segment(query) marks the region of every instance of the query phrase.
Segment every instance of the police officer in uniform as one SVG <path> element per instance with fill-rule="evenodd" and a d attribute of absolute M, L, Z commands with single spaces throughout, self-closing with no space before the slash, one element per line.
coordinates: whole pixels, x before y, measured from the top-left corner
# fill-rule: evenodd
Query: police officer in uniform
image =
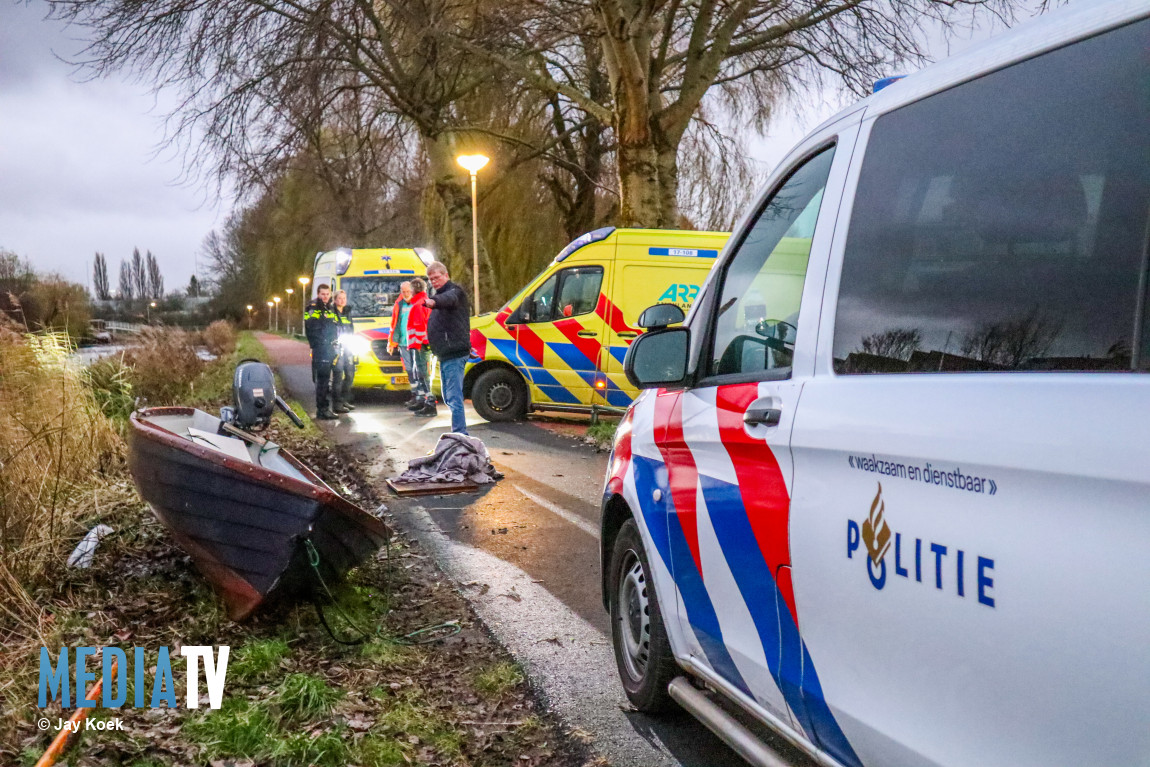
<path fill-rule="evenodd" d="M 333 369 L 337 361 L 339 349 L 338 343 L 340 323 L 337 312 L 331 301 L 332 296 L 330 285 L 320 284 L 317 288 L 317 297 L 308 306 L 305 315 L 305 332 L 311 349 L 313 378 L 316 390 L 316 419 L 321 420 L 335 420 L 339 418 L 331 410 L 330 400 Z"/>

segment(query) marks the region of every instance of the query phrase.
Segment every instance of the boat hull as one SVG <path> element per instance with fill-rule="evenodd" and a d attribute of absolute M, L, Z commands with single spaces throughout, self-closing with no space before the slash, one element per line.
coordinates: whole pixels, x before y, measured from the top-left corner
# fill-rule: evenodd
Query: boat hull
<path fill-rule="evenodd" d="M 132 414 L 129 467 L 140 493 L 177 542 L 224 599 L 232 620 L 244 620 L 272 596 L 296 596 L 322 587 L 337 582 L 347 570 L 366 559 L 388 540 L 389 531 L 383 522 L 335 493 L 304 465 L 281 449 L 279 453 L 303 478 L 288 476 L 207 448 L 150 421 L 148 417 L 193 415 L 191 408 L 153 408 Z M 308 553 L 314 549 L 319 562 L 313 567 Z"/>

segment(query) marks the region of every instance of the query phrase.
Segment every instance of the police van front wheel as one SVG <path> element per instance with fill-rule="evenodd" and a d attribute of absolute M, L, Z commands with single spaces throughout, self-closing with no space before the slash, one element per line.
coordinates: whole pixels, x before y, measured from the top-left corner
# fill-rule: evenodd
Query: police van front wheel
<path fill-rule="evenodd" d="M 507 421 L 520 420 L 526 416 L 528 403 L 528 390 L 522 378 L 517 372 L 503 368 L 493 368 L 480 375 L 473 386 L 471 395 L 473 406 L 479 415 L 489 421 Z"/>
<path fill-rule="evenodd" d="M 614 544 L 610 565 L 610 613 L 614 650 L 620 677 L 627 697 L 637 710 L 654 713 L 671 709 L 675 706 L 666 689 L 677 672 L 655 590 L 649 562 L 635 521 L 629 518 L 621 528 Z"/>

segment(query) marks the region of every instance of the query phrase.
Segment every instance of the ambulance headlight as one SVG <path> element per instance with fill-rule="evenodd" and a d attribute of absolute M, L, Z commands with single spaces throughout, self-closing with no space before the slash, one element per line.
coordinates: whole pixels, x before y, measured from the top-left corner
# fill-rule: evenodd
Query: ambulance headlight
<path fill-rule="evenodd" d="M 348 334 L 340 337 L 340 346 L 347 352 L 356 357 L 366 357 L 371 351 L 371 343 L 365 338 L 357 334 Z"/>

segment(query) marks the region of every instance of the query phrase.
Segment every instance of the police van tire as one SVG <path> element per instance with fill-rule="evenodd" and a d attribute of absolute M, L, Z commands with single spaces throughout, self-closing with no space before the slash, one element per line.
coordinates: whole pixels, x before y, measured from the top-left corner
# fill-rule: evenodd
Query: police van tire
<path fill-rule="evenodd" d="M 526 416 L 528 403 L 528 390 L 521 376 L 517 373 L 506 368 L 496 367 L 481 374 L 474 384 L 471 394 L 472 403 L 477 413 L 486 420 L 494 422 L 520 420 Z"/>
<path fill-rule="evenodd" d="M 651 568 L 635 521 L 629 518 L 620 529 L 612 551 L 609 586 L 613 646 L 620 678 L 628 699 L 641 712 L 656 713 L 673 709 L 676 705 L 668 693 L 668 684 L 679 672 L 673 656 L 653 582 L 650 578 Z"/>

